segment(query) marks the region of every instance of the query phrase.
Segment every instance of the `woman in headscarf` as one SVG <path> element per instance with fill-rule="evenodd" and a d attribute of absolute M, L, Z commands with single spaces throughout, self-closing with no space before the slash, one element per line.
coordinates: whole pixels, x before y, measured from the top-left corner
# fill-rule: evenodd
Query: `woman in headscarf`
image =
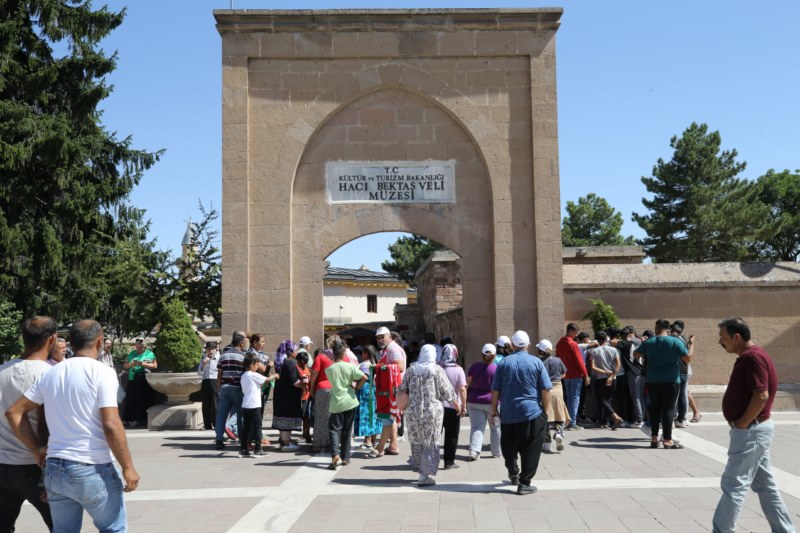
<path fill-rule="evenodd" d="M 460 418 L 466 415 L 466 379 L 464 371 L 457 363 L 458 351 L 454 344 L 449 343 L 442 346 L 441 365 L 444 370 L 445 374 L 457 396 L 457 401 L 443 401 L 444 411 L 443 419 L 444 435 L 444 470 L 460 467 L 455 464 L 455 459 L 460 429 Z"/>
<path fill-rule="evenodd" d="M 433 478 L 438 471 L 439 459 L 438 440 L 444 417 L 443 401 L 456 402 L 456 394 L 443 369 L 436 364 L 436 348 L 429 344 L 422 347 L 417 361 L 405 373 L 399 391 L 407 395 L 408 400 L 405 409 L 405 415 L 408 420 L 407 435 L 412 452 L 411 461 L 412 467 L 419 472 L 419 486 L 428 486 L 436 484 Z"/>
<path fill-rule="evenodd" d="M 285 451 L 295 451 L 300 448 L 291 442 L 291 431 L 302 430 L 302 404 L 301 400 L 305 385 L 301 379 L 295 359 L 297 346 L 292 340 L 284 340 L 278 349 L 276 356 L 276 362 L 278 353 L 284 355 L 280 367 L 279 379 L 276 383 L 273 404 L 273 417 L 272 428 L 280 431 L 280 450 Z"/>

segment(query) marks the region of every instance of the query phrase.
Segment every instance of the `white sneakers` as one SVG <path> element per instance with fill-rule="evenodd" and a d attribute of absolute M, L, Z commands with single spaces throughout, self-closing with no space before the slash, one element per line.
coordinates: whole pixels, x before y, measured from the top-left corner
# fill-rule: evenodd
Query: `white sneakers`
<path fill-rule="evenodd" d="M 480 454 L 475 452 L 470 451 L 469 454 L 469 461 L 476 461 L 480 459 Z"/>
<path fill-rule="evenodd" d="M 564 438 L 562 435 L 557 433 L 555 436 L 556 448 L 559 452 L 564 450 L 564 443 L 563 445 Z"/>

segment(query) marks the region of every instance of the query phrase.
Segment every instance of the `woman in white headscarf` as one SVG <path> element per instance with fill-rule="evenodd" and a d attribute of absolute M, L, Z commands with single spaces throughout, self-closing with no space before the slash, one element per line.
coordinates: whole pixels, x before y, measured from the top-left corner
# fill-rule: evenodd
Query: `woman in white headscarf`
<path fill-rule="evenodd" d="M 412 451 L 411 464 L 419 473 L 419 486 L 427 486 L 436 484 L 433 478 L 437 472 L 440 459 L 438 441 L 443 422 L 444 410 L 441 401 L 455 402 L 456 394 L 443 369 L 436 364 L 436 351 L 433 345 L 424 345 L 417 360 L 405 373 L 399 390 L 407 396 L 407 406 L 403 409 L 407 422 L 407 437 Z M 405 398 L 398 398 L 400 404 L 404 403 Z"/>

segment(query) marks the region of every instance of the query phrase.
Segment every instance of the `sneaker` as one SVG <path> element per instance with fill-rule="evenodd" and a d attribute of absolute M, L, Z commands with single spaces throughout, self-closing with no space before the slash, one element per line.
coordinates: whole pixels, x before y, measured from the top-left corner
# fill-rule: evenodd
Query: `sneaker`
<path fill-rule="evenodd" d="M 562 435 L 558 434 L 556 434 L 555 438 L 556 444 L 556 448 L 559 452 L 564 450 L 564 446 L 563 441 L 564 439 Z"/>
<path fill-rule="evenodd" d="M 457 464 L 453 463 L 449 464 L 445 464 L 443 469 L 446 470 L 457 469 L 461 467 Z"/>
<path fill-rule="evenodd" d="M 238 457 L 241 458 L 251 458 L 251 457 L 250 453 L 246 450 L 240 450 L 238 454 Z"/>
<path fill-rule="evenodd" d="M 514 486 L 518 486 L 519 484 L 519 475 L 509 475 L 509 480 L 511 485 Z"/>
<path fill-rule="evenodd" d="M 538 489 L 536 486 L 530 485 L 519 484 L 517 488 L 517 495 L 527 495 L 536 493 Z"/>
<path fill-rule="evenodd" d="M 480 455 L 478 453 L 474 452 L 469 452 L 469 461 L 476 461 L 480 459 Z"/>
<path fill-rule="evenodd" d="M 293 443 L 290 444 L 281 446 L 280 450 L 286 452 L 290 452 L 297 451 L 300 449 L 298 445 L 297 445 Z"/>
<path fill-rule="evenodd" d="M 683 421 L 675 421 L 674 426 L 676 428 L 684 428 L 686 427 L 686 423 Z"/>
<path fill-rule="evenodd" d="M 641 420 L 637 420 L 631 424 L 631 427 L 636 428 L 641 428 L 643 424 Z"/>
<path fill-rule="evenodd" d="M 544 443 L 542 447 L 542 452 L 545 453 L 551 453 L 551 443 Z"/>
<path fill-rule="evenodd" d="M 429 476 L 426 476 L 425 478 L 419 481 L 418 482 L 418 486 L 421 487 L 428 486 L 432 486 L 436 485 L 436 480 Z"/>
<path fill-rule="evenodd" d="M 575 423 L 570 423 L 566 428 L 566 429 L 571 431 L 574 430 L 582 430 L 583 428 L 583 426 L 581 426 Z"/>
<path fill-rule="evenodd" d="M 264 450 L 259 448 L 254 451 L 252 455 L 257 456 L 266 456 L 267 454 L 267 453 L 263 451 Z"/>
<path fill-rule="evenodd" d="M 225 448 L 224 442 L 220 440 L 216 440 L 215 443 L 215 449 L 218 450 L 224 450 Z"/>

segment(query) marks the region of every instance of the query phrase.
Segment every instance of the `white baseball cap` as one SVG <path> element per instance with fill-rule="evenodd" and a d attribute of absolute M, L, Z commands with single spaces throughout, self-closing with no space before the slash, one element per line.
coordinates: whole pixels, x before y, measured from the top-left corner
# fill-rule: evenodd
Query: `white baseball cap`
<path fill-rule="evenodd" d="M 483 346 L 482 351 L 483 355 L 487 355 L 491 354 L 494 355 L 496 354 L 496 350 L 495 345 L 488 343 Z"/>
<path fill-rule="evenodd" d="M 542 339 L 536 346 L 538 349 L 544 352 L 551 352 L 553 348 L 552 342 L 546 339 Z"/>
<path fill-rule="evenodd" d="M 520 348 L 524 348 L 530 345 L 530 340 L 528 335 L 525 331 L 519 330 L 513 334 L 511 338 L 511 342 L 514 347 Z"/>
<path fill-rule="evenodd" d="M 302 336 L 299 340 L 299 344 L 302 346 L 313 344 L 312 340 L 307 336 Z"/>
<path fill-rule="evenodd" d="M 388 328 L 386 327 L 379 327 L 376 331 L 375 335 L 378 336 L 380 336 L 390 334 L 390 332 Z"/>
<path fill-rule="evenodd" d="M 503 336 L 498 337 L 498 338 L 495 344 L 500 346 L 504 346 L 507 344 L 511 344 L 511 339 L 508 337 L 503 335 Z"/>

